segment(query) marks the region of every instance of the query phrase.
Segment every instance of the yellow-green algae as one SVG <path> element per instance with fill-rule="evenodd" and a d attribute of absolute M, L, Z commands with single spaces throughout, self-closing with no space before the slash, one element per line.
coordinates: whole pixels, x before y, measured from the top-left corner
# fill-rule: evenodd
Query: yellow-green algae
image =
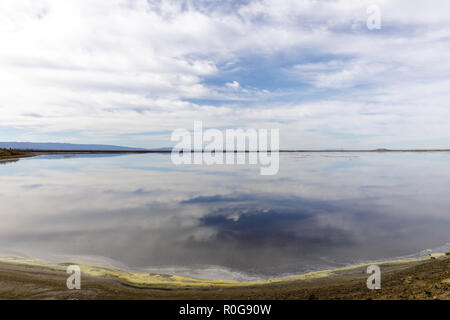
<path fill-rule="evenodd" d="M 327 277 L 335 273 L 342 271 L 348 271 L 364 267 L 375 264 L 398 264 L 425 261 L 430 259 L 434 259 L 447 255 L 444 253 L 434 253 L 424 257 L 375 262 L 357 265 L 334 269 L 317 271 L 286 278 L 263 281 L 242 282 L 233 280 L 203 280 L 174 275 L 153 274 L 141 272 L 135 272 L 111 268 L 90 266 L 81 264 L 76 264 L 80 267 L 82 274 L 94 277 L 111 277 L 136 286 L 149 287 L 153 286 L 174 287 L 178 288 L 183 287 L 238 287 L 270 284 Z M 26 259 L 10 257 L 0 258 L 0 262 L 5 263 L 20 265 L 38 266 L 47 268 L 52 270 L 66 272 L 67 264 L 54 264 L 34 259 Z"/>

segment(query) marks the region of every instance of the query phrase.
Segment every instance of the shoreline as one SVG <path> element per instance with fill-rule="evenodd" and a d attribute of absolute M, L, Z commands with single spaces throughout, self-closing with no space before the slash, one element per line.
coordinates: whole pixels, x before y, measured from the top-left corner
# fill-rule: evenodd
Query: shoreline
<path fill-rule="evenodd" d="M 354 149 L 356 150 L 346 149 L 338 150 L 334 149 L 312 150 L 307 150 L 295 149 L 293 150 L 287 149 L 281 150 L 270 150 L 264 151 L 256 150 L 252 151 L 248 150 L 228 150 L 218 151 L 196 150 L 186 150 L 188 151 L 180 150 L 174 152 L 201 153 L 215 152 L 222 153 L 252 153 L 269 152 L 292 153 L 400 153 L 404 152 L 408 153 L 441 152 L 450 152 L 450 149 Z M 160 153 L 172 153 L 172 150 L 50 150 L 30 149 L 18 150 L 12 149 L 19 153 L 15 155 L 4 155 L 0 154 L 0 159 L 30 157 L 42 155 L 63 154 L 137 154 Z"/>
<path fill-rule="evenodd" d="M 283 279 L 278 279 L 259 282 L 241 282 L 230 280 L 202 280 L 167 274 L 152 274 L 121 269 L 80 265 L 82 277 L 82 290 L 68 290 L 66 286 L 67 274 L 66 269 L 71 263 L 52 264 L 30 259 L 8 258 L 0 258 L 0 299 L 149 299 L 185 299 L 189 300 L 204 299 L 330 299 L 450 299 L 450 253 L 440 253 L 418 258 L 394 260 L 313 272 Z M 368 290 L 366 286 L 367 275 L 366 267 L 373 264 L 380 266 L 382 273 L 382 290 Z"/>
<path fill-rule="evenodd" d="M 119 155 L 132 154 L 171 154 L 173 150 L 136 150 L 134 151 L 126 150 L 53 150 L 13 150 L 18 152 L 21 154 L 13 155 L 4 155 L 0 154 L 0 164 L 12 162 L 16 162 L 24 158 L 30 158 L 45 155 L 66 155 L 89 154 L 115 154 Z M 268 152 L 291 153 L 450 153 L 450 149 L 385 149 L 377 150 L 289 150 L 267 151 Z M 234 150 L 236 151 L 215 151 L 219 153 L 259 153 L 264 151 Z M 213 151 L 197 151 L 194 150 L 190 151 L 180 151 L 178 152 L 197 153 L 215 152 Z"/>
<path fill-rule="evenodd" d="M 135 150 L 133 151 L 127 150 L 54 150 L 14 150 L 19 152 L 21 154 L 13 155 L 4 155 L 0 154 L 0 164 L 11 162 L 16 162 L 24 158 L 30 158 L 45 155 L 66 155 L 89 154 L 116 154 L 120 155 L 131 154 L 171 154 L 173 150 Z M 380 150 L 376 149 L 374 150 L 289 150 L 267 151 L 268 152 L 291 153 L 450 153 L 450 149 L 382 149 Z M 234 150 L 236 151 L 215 151 L 219 153 L 259 153 L 264 151 Z M 190 151 L 180 151 L 178 152 L 197 153 L 215 152 L 213 151 L 197 151 L 194 150 Z"/>

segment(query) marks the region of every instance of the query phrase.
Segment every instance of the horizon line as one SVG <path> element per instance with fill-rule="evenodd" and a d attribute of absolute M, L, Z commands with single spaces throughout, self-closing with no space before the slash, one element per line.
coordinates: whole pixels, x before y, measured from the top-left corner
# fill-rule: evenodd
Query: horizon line
<path fill-rule="evenodd" d="M 300 153 L 317 152 L 378 152 L 444 152 L 450 152 L 450 149 L 444 149 L 438 148 L 440 149 L 321 149 L 317 150 L 307 149 L 293 149 L 271 150 L 223 150 L 219 151 L 215 150 L 174 150 L 172 149 L 166 150 L 151 149 L 139 150 L 79 150 L 75 149 L 71 150 L 57 150 L 35 149 L 15 149 L 27 152 L 40 153 L 170 153 L 175 152 L 184 153 L 182 152 L 191 153 L 215 153 L 213 152 L 222 153 L 250 153 L 257 152 L 255 153 L 266 152 L 296 152 Z"/>

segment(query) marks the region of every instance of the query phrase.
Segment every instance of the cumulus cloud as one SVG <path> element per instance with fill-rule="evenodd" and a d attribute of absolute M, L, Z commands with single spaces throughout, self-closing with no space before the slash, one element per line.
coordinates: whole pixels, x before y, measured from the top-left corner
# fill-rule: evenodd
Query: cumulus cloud
<path fill-rule="evenodd" d="M 0 3 L 0 37 L 2 44 L 0 55 L 0 140 L 21 140 L 111 143 L 149 147 L 170 144 L 168 132 L 177 128 L 191 128 L 194 120 L 203 120 L 206 127 L 280 127 L 281 147 L 291 148 L 360 147 L 437 147 L 448 146 L 449 93 L 450 59 L 450 23 L 446 14 L 450 8 L 447 1 L 438 1 L 427 7 L 420 1 L 375 1 L 381 7 L 382 29 L 374 31 L 366 29 L 367 7 L 374 1 L 314 1 L 298 0 L 282 1 L 266 0 L 218 2 L 208 1 L 80 0 L 19 0 Z"/>
<path fill-rule="evenodd" d="M 234 82 L 230 82 L 226 83 L 226 86 L 235 90 L 239 89 L 240 88 L 240 84 L 236 81 L 232 81 Z"/>

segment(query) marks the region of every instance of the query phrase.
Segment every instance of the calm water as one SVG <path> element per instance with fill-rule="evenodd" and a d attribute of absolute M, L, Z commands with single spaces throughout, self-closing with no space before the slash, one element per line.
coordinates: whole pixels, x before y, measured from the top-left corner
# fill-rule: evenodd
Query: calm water
<path fill-rule="evenodd" d="M 257 166 L 176 166 L 171 163 L 169 154 L 71 157 L 49 156 L 0 165 L 0 253 L 23 255 L 50 260 L 93 259 L 140 270 L 160 271 L 206 278 L 250 279 L 281 276 L 369 261 L 409 255 L 415 256 L 425 254 L 427 249 L 450 251 L 450 153 L 314 154 L 291 154 L 280 154 L 280 172 L 274 176 L 261 176 Z"/>

